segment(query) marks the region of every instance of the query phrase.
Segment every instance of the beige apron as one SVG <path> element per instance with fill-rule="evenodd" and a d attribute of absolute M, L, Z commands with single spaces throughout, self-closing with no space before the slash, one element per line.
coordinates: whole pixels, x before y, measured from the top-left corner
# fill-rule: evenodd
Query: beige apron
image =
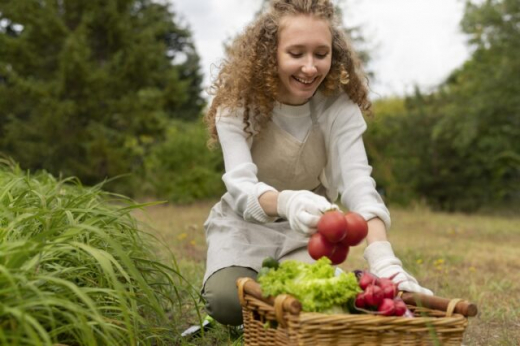
<path fill-rule="evenodd" d="M 281 219 L 271 223 L 259 224 L 247 222 L 233 211 L 228 201 L 231 197 L 227 192 L 219 202 L 213 207 L 205 224 L 206 238 L 208 247 L 206 271 L 203 282 L 205 282 L 209 276 L 220 269 L 231 266 L 238 266 L 249 267 L 258 271 L 264 258 L 268 256 L 278 259 L 287 258 L 297 251 L 307 246 L 308 238 L 298 232 L 291 230 L 287 221 Z M 317 120 L 314 101 L 310 100 L 309 104 L 311 112 L 312 125 L 302 143 L 281 128 L 272 121 L 254 139 L 251 150 L 252 158 L 258 169 L 258 180 L 274 187 L 279 191 L 286 190 L 310 190 L 323 195 L 325 190 L 321 184 L 319 178 L 326 164 L 326 151 L 324 139 Z"/>

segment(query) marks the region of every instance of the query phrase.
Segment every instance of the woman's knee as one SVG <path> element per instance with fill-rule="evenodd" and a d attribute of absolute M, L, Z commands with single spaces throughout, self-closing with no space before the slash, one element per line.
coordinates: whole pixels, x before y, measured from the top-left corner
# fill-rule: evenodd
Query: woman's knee
<path fill-rule="evenodd" d="M 206 282 L 204 287 L 203 294 L 206 304 L 205 308 L 208 314 L 220 323 L 227 325 L 239 325 L 243 323 L 242 311 L 238 296 L 236 284 L 236 280 L 241 277 L 247 277 L 256 278 L 257 272 L 251 269 L 244 267 L 229 267 L 220 270 L 211 275 Z"/>

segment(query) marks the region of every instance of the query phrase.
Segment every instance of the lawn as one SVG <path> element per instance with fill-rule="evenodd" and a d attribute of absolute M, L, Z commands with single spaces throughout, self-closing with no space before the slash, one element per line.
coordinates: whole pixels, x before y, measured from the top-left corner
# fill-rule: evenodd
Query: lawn
<path fill-rule="evenodd" d="M 457 213 L 453 214 L 434 212 L 422 206 L 408 209 L 391 208 L 393 225 L 389 237 L 399 258 L 403 261 L 405 268 L 415 276 L 421 284 L 433 290 L 437 296 L 468 299 L 479 306 L 479 315 L 470 319 L 463 345 L 518 345 L 520 338 L 520 286 L 518 274 L 520 270 L 520 216 L 469 215 Z M 151 207 L 135 215 L 148 226 L 148 230 L 163 240 L 175 257 L 183 275 L 191 281 L 194 286 L 199 287 L 204 272 L 205 250 L 203 223 L 213 202 L 195 204 L 188 206 L 177 206 L 167 204 Z M 219 327 L 199 339 L 186 341 L 185 345 L 224 345 L 233 343 L 226 328 Z M 366 264 L 362 257 L 363 245 L 351 250 L 347 261 L 340 266 L 345 270 L 366 269 Z M 175 326 L 179 331 L 199 321 L 194 302 L 187 299 L 179 313 L 185 314 L 184 324 Z"/>

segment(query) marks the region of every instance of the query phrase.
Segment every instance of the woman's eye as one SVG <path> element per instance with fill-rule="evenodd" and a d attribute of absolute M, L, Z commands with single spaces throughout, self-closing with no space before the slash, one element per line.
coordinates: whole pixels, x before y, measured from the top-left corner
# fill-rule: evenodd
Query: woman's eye
<path fill-rule="evenodd" d="M 315 54 L 317 58 L 322 59 L 326 58 L 328 55 L 328 53 L 323 53 L 321 54 Z"/>
<path fill-rule="evenodd" d="M 296 53 L 290 52 L 289 55 L 290 53 L 291 57 L 296 58 L 302 57 L 302 53 Z"/>

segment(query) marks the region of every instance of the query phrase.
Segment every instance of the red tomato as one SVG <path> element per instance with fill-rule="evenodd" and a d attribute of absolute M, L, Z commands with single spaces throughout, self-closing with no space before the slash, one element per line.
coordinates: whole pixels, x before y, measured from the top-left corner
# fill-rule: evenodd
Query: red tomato
<path fill-rule="evenodd" d="M 328 256 L 332 263 L 332 264 L 337 265 L 343 263 L 346 259 L 349 251 L 349 247 L 344 245 L 343 243 L 336 243 L 335 246 L 334 251 L 331 256 Z"/>
<path fill-rule="evenodd" d="M 360 214 L 353 212 L 348 212 L 344 217 L 346 221 L 347 225 L 347 229 L 346 236 L 343 238 L 342 243 L 347 246 L 355 246 L 359 244 L 366 237 L 368 233 L 368 225 L 366 221 Z"/>
<path fill-rule="evenodd" d="M 334 244 L 330 243 L 321 233 L 314 233 L 310 238 L 308 244 L 308 251 L 311 257 L 316 260 L 324 256 L 329 257 L 333 254 L 334 250 Z"/>
<path fill-rule="evenodd" d="M 317 227 L 318 232 L 322 234 L 329 242 L 333 243 L 337 243 L 341 241 L 345 237 L 347 228 L 347 221 L 344 215 L 341 211 L 336 210 L 332 210 L 324 213 L 319 220 Z"/>

